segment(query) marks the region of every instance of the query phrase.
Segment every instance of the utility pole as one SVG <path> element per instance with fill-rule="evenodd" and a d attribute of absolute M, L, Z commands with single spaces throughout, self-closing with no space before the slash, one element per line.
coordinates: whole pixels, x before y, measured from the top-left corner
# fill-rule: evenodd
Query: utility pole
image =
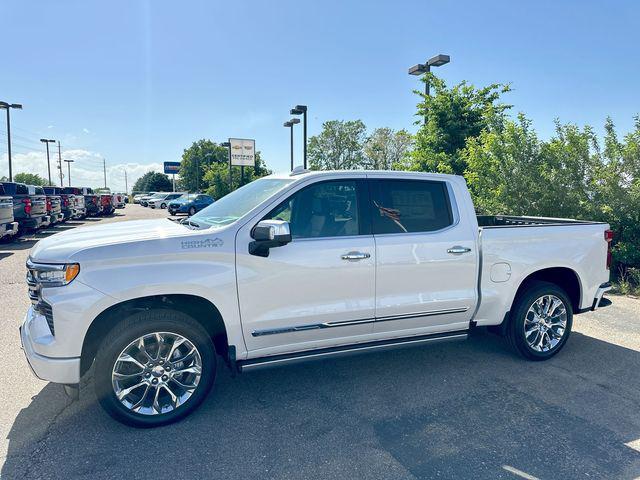
<path fill-rule="evenodd" d="M 103 158 L 103 164 L 104 182 L 104 186 L 105 190 L 107 188 L 106 171 L 106 159 Z"/>
<path fill-rule="evenodd" d="M 125 168 L 124 172 L 125 180 L 125 194 L 128 195 L 128 190 L 127 173 Z M 175 186 L 174 189 L 175 191 Z"/>
<path fill-rule="evenodd" d="M 53 143 L 56 141 L 52 139 L 47 139 L 41 138 L 40 141 L 46 144 L 47 161 L 48 173 L 48 185 L 52 185 L 51 177 L 50 162 L 49 143 Z"/>
<path fill-rule="evenodd" d="M 66 159 L 63 161 L 67 162 L 68 166 L 68 186 L 71 187 L 71 183 L 70 168 L 70 164 L 75 161 L 70 159 Z"/>
<path fill-rule="evenodd" d="M 63 187 L 63 176 L 62 165 L 61 152 L 61 148 L 60 141 L 58 141 L 58 166 L 60 177 L 60 186 Z"/>

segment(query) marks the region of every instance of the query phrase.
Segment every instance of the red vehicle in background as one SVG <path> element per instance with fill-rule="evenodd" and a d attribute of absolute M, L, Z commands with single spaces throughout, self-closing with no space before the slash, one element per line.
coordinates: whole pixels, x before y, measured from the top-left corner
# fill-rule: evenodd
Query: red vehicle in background
<path fill-rule="evenodd" d="M 103 215 L 111 215 L 116 210 L 113 203 L 113 199 L 111 194 L 100 194 L 99 199 L 100 213 Z"/>

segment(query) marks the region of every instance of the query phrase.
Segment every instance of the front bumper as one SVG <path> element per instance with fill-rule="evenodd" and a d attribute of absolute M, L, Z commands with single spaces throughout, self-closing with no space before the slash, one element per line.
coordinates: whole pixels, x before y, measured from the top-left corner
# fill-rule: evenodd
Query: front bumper
<path fill-rule="evenodd" d="M 17 234 L 19 225 L 18 222 L 9 222 L 0 226 L 0 238 L 2 238 L 6 236 L 11 236 Z"/>
<path fill-rule="evenodd" d="M 69 384 L 75 384 L 80 382 L 80 358 L 54 358 L 41 355 L 35 352 L 34 345 L 34 336 L 42 333 L 44 341 L 49 333 L 45 318 L 30 307 L 20 328 L 21 344 L 28 363 L 34 375 L 40 379 L 56 383 Z"/>

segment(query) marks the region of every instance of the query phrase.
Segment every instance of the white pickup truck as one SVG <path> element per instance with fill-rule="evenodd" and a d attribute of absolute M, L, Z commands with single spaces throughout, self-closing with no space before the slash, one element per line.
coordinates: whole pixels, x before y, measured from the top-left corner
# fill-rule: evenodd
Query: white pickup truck
<path fill-rule="evenodd" d="M 21 340 L 29 363 L 37 377 L 66 385 L 68 392 L 75 393 L 82 375 L 93 365 L 95 390 L 100 403 L 115 419 L 134 426 L 155 426 L 181 419 L 200 404 L 214 382 L 218 358 L 224 360 L 235 373 L 300 361 L 464 338 L 473 327 L 490 327 L 506 336 L 517 352 L 531 360 L 549 359 L 563 347 L 571 332 L 573 314 L 595 309 L 608 289 L 611 233 L 606 224 L 562 219 L 522 217 L 477 217 L 464 178 L 446 175 L 396 172 L 296 172 L 269 176 L 248 184 L 180 223 L 165 219 L 121 222 L 66 231 L 39 241 L 29 254 L 27 279 L 32 303 L 21 328 Z"/>

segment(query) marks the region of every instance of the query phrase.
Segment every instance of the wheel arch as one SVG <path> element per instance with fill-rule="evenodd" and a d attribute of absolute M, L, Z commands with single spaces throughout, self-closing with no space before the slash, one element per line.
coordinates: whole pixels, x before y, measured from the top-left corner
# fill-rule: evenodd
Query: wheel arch
<path fill-rule="evenodd" d="M 218 308 L 210 301 L 200 296 L 184 294 L 170 294 L 168 295 L 155 295 L 130 299 L 111 306 L 100 313 L 89 326 L 83 342 L 80 367 L 82 376 L 90 368 L 94 360 L 101 341 L 107 333 L 120 321 L 136 311 L 155 309 L 171 309 L 185 313 L 201 324 L 210 336 L 216 348 L 216 352 L 224 358 L 228 360 L 229 346 L 227 332 L 225 324 Z"/>
<path fill-rule="evenodd" d="M 515 294 L 511 304 L 511 308 L 519 296 L 532 282 L 539 281 L 543 281 L 554 284 L 563 289 L 567 294 L 571 302 L 574 311 L 577 312 L 580 308 L 582 293 L 582 286 L 578 274 L 573 269 L 566 267 L 553 267 L 541 269 L 531 273 L 522 280 Z"/>

